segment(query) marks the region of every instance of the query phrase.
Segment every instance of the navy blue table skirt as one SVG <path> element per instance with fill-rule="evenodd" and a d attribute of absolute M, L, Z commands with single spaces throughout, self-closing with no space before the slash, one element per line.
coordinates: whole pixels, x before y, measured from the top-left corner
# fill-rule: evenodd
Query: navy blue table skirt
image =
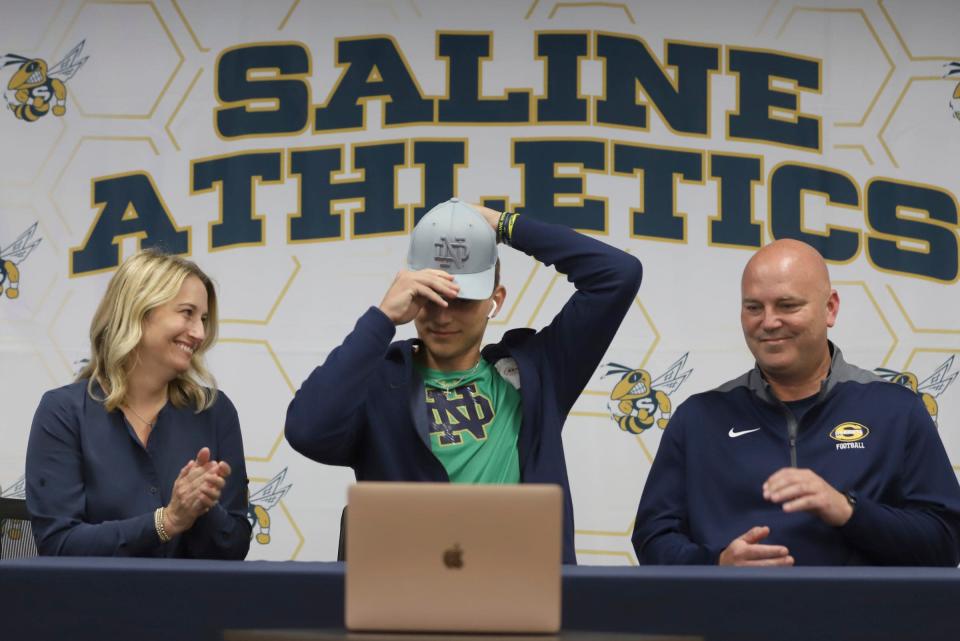
<path fill-rule="evenodd" d="M 715 641 L 846 639 L 913 641 L 920 639 L 943 641 L 960 639 L 960 570 L 925 568 L 806 568 L 750 569 L 703 567 L 583 567 L 563 568 L 563 630 L 692 635 Z M 338 563 L 249 561 L 245 562 L 91 558 L 39 558 L 0 561 L 0 639 L 17 641 L 129 639 L 133 641 L 213 641 L 226 629 L 343 628 L 343 565 Z M 457 596 L 437 595 L 439 608 L 443 599 Z"/>

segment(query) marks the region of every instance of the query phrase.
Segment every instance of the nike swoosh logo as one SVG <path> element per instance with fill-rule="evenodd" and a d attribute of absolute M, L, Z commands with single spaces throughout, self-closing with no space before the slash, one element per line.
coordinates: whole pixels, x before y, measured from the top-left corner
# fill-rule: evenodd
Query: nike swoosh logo
<path fill-rule="evenodd" d="M 759 430 L 761 428 L 756 428 L 747 430 L 737 431 L 733 428 L 731 428 L 728 433 L 729 438 L 736 438 Z"/>

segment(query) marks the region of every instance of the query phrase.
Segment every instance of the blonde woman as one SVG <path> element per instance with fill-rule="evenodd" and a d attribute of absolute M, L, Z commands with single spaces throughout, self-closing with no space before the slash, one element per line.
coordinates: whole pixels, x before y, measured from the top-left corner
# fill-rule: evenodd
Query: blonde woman
<path fill-rule="evenodd" d="M 244 559 L 249 547 L 250 525 L 247 519 L 247 482 L 238 414 L 229 399 L 215 388 L 202 356 L 216 339 L 217 307 L 213 283 L 193 262 L 147 249 L 126 260 L 111 280 L 91 324 L 91 359 L 74 383 L 45 393 L 34 417 L 26 457 L 26 494 L 40 554 Z"/>

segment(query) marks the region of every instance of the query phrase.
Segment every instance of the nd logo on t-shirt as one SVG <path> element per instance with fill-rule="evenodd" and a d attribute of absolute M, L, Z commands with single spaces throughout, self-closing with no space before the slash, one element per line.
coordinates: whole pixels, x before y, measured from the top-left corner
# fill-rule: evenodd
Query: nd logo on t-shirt
<path fill-rule="evenodd" d="M 477 440 L 487 439 L 486 426 L 493 420 L 493 412 L 490 400 L 478 393 L 476 383 L 468 383 L 448 392 L 441 389 L 426 387 L 426 402 L 431 415 L 430 428 L 431 434 L 439 433 L 440 446 L 463 443 L 461 433 L 468 432 Z"/>
<path fill-rule="evenodd" d="M 452 482 L 479 483 L 516 483 L 520 481 L 517 442 L 521 420 L 521 401 L 519 391 L 500 376 L 493 365 L 482 359 L 475 367 L 462 372 L 445 372 L 424 368 L 419 369 L 424 381 L 431 450 L 444 467 Z"/>

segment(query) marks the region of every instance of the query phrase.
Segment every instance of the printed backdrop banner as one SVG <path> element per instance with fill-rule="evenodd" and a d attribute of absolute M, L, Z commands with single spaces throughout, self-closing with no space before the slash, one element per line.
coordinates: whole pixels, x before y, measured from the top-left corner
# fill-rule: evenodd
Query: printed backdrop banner
<path fill-rule="evenodd" d="M 88 323 L 115 267 L 140 247 L 159 246 L 194 258 L 219 283 L 222 337 L 209 356 L 212 370 L 240 413 L 251 485 L 252 558 L 321 560 L 335 558 L 340 514 L 352 471 L 315 464 L 292 451 L 282 438 L 284 412 L 299 383 L 337 346 L 366 308 L 378 304 L 404 259 L 409 230 L 429 207 L 453 196 L 580 229 L 641 258 L 645 282 L 612 345 L 570 415 L 564 437 L 577 520 L 577 552 L 581 563 L 636 564 L 629 539 L 639 496 L 671 411 L 690 394 L 713 388 L 753 365 L 739 326 L 739 275 L 752 251 L 776 238 L 803 238 L 827 257 L 842 306 L 832 336 L 851 361 L 910 387 L 926 401 L 953 461 L 960 461 L 960 319 L 956 150 L 960 149 L 960 4 L 943 0 L 859 0 L 804 3 L 765 0 L 588 2 L 419 0 L 315 1 L 158 0 L 154 1 L 7 0 L 0 9 L 0 85 L 7 108 L 0 111 L 0 372 L 0 495 L 23 496 L 23 460 L 33 413 L 43 391 L 68 383 L 88 356 Z M 492 342 L 511 326 L 544 326 L 573 291 L 565 278 L 511 249 L 501 251 L 507 302 L 487 331 Z M 630 377 L 651 381 L 645 392 L 630 393 Z"/>

